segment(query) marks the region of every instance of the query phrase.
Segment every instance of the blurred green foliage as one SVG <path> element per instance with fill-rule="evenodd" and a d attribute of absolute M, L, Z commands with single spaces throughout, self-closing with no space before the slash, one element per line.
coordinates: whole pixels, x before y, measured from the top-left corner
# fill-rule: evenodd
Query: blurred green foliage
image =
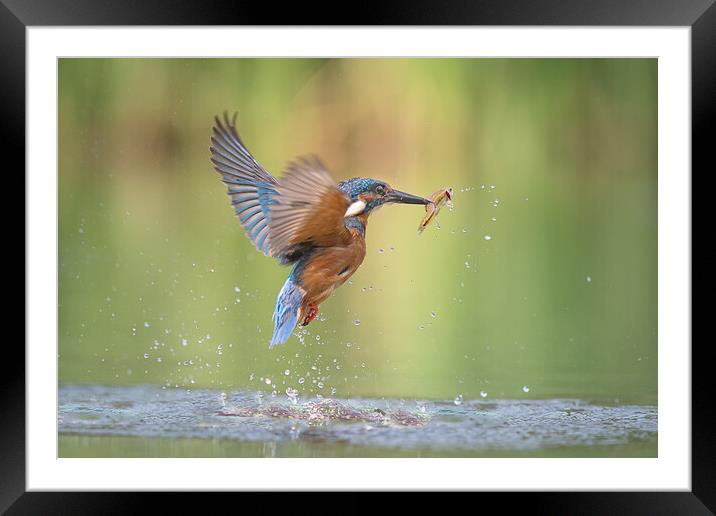
<path fill-rule="evenodd" d="M 183 387 L 246 388 L 283 393 L 288 386 L 304 394 L 438 398 L 519 398 L 576 397 L 611 401 L 656 403 L 657 395 L 657 61 L 653 59 L 60 59 L 59 72 L 59 382 L 150 383 Z M 238 131 L 257 160 L 276 176 L 296 156 L 316 152 L 339 180 L 356 176 L 382 178 L 401 190 L 426 195 L 445 185 L 455 188 L 455 209 L 442 211 L 436 224 L 417 237 L 421 206 L 389 206 L 370 217 L 366 260 L 354 277 L 320 308 L 324 319 L 308 325 L 303 344 L 294 336 L 283 346 L 269 350 L 274 300 L 289 271 L 253 248 L 235 218 L 223 185 L 210 165 L 208 146 L 214 114 L 238 111 Z"/>

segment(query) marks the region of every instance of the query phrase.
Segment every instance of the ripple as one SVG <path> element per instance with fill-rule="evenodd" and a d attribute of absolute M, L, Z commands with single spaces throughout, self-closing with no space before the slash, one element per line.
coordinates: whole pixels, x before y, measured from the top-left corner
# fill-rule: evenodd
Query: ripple
<path fill-rule="evenodd" d="M 562 399 L 542 400 L 504 400 L 462 399 L 458 406 L 453 400 L 439 401 L 350 398 L 303 398 L 293 391 L 260 403 L 254 391 L 233 391 L 221 396 L 214 390 L 163 389 L 153 386 L 116 387 L 92 385 L 60 386 L 58 423 L 60 434 L 177 438 L 204 438 L 246 442 L 307 440 L 369 447 L 373 449 L 418 449 L 455 453 L 461 450 L 507 450 L 518 451 L 575 446 L 587 447 L 624 444 L 647 441 L 657 436 L 657 407 L 645 405 L 604 406 L 579 400 Z"/>

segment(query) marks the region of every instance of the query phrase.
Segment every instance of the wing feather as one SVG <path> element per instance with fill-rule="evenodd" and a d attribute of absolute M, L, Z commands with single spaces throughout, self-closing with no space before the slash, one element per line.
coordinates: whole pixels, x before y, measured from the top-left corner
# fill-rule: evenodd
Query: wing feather
<path fill-rule="evenodd" d="M 317 157 L 303 158 L 290 164 L 284 176 L 278 181 L 254 159 L 242 142 L 235 127 L 236 114 L 230 121 L 225 112 L 222 120 L 216 117 L 211 139 L 211 162 L 225 184 L 236 214 L 248 237 L 257 248 L 266 255 L 278 258 L 283 263 L 293 262 L 305 251 L 313 247 L 326 247 L 349 243 L 350 235 L 344 224 L 344 215 L 349 204 L 348 196 L 339 189 L 330 174 Z"/>
<path fill-rule="evenodd" d="M 299 245 L 330 246 L 348 243 L 350 236 L 344 224 L 344 215 L 349 203 L 347 195 L 339 190 L 334 180 L 317 157 L 313 156 L 291 163 L 283 177 L 279 181 L 276 193 L 270 196 L 276 202 L 272 206 L 271 220 L 268 237 L 270 241 L 270 252 L 275 256 L 285 256 Z"/>
<path fill-rule="evenodd" d="M 235 128 L 236 115 L 230 120 L 225 112 L 223 122 L 216 116 L 211 139 L 211 161 L 227 187 L 227 192 L 237 215 L 249 238 L 260 251 L 270 256 L 270 237 L 265 230 L 269 227 L 271 216 L 272 195 L 276 193 L 277 181 L 270 173 L 260 166 L 243 144 Z"/>

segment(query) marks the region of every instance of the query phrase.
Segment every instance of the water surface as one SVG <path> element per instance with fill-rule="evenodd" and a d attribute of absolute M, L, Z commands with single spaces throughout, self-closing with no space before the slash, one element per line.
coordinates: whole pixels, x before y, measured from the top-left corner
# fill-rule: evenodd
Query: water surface
<path fill-rule="evenodd" d="M 65 385 L 59 389 L 59 456 L 146 457 L 182 456 L 191 457 L 330 457 L 529 456 L 624 457 L 657 455 L 657 407 L 650 405 L 606 405 L 571 399 L 527 400 L 429 400 L 310 398 L 273 397 L 250 391 L 223 392 L 212 390 L 163 389 L 153 386 L 133 386 Z"/>

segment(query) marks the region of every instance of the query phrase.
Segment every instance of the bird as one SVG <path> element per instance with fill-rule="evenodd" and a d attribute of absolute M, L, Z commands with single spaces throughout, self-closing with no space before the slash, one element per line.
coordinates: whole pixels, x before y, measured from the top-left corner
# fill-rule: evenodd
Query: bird
<path fill-rule="evenodd" d="M 385 181 L 357 176 L 337 183 L 317 155 L 300 157 L 290 162 L 281 178 L 277 179 L 258 163 L 243 143 L 236 129 L 236 112 L 230 120 L 225 111 L 222 120 L 215 116 L 211 135 L 210 160 L 225 185 L 233 208 L 249 239 L 263 255 L 276 258 L 282 265 L 292 265 L 290 273 L 278 295 L 273 316 L 274 328 L 269 348 L 287 341 L 298 324 L 306 326 L 319 315 L 319 306 L 356 272 L 366 256 L 365 237 L 369 215 L 382 206 L 390 203 L 423 205 L 433 204 L 431 200 L 394 189 Z"/>

